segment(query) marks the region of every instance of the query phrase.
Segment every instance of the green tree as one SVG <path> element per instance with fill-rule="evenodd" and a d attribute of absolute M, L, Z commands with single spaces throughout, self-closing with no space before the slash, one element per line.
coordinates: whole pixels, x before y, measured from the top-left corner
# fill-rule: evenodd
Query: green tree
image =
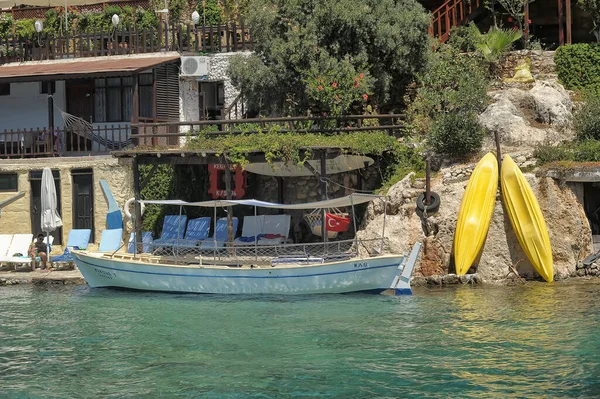
<path fill-rule="evenodd" d="M 431 46 L 426 32 L 430 21 L 427 12 L 414 0 L 251 0 L 246 20 L 253 29 L 255 43 L 255 55 L 234 57 L 231 62 L 230 73 L 233 81 L 263 113 L 303 114 L 308 111 L 332 113 L 347 113 L 362 109 L 366 100 L 386 111 L 401 103 L 406 86 L 423 66 Z M 319 90 L 319 86 L 327 87 L 329 91 Z M 359 89 L 353 85 L 358 77 Z"/>
<path fill-rule="evenodd" d="M 203 25 L 213 26 L 223 23 L 223 11 L 220 5 L 218 0 L 205 0 L 200 2 L 199 2 L 196 8 L 200 16 L 200 24 Z"/>
<path fill-rule="evenodd" d="M 593 27 L 593 32 L 595 36 L 597 41 L 600 42 L 600 0 L 578 0 L 578 5 L 586 12 L 591 16 L 593 23 L 594 29 Z"/>

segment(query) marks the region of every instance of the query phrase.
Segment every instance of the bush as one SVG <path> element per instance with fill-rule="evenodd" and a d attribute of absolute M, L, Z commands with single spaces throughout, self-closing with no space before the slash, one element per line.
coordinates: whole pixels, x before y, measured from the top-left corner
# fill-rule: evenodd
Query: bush
<path fill-rule="evenodd" d="M 581 140 L 593 139 L 600 140 L 600 96 L 594 95 L 586 95 L 585 102 L 580 107 L 576 109 L 573 115 L 573 126 L 577 136 Z"/>
<path fill-rule="evenodd" d="M 480 148 L 484 135 L 485 130 L 478 120 L 476 112 L 459 112 L 455 113 L 448 113 L 442 114 L 433 121 L 429 134 L 429 140 L 432 147 L 436 152 L 453 156 L 460 156 L 474 152 Z"/>
<path fill-rule="evenodd" d="M 487 105 L 487 90 L 488 84 L 487 65 L 483 63 L 482 59 L 469 54 L 460 54 L 454 49 L 448 46 L 442 46 L 432 57 L 426 70 L 418 76 L 418 84 L 417 95 L 408 110 L 408 120 L 415 133 L 421 136 L 428 136 L 430 146 L 436 151 L 455 156 L 465 155 L 470 152 L 477 150 L 481 143 L 483 135 L 483 129 L 477 120 L 477 115 L 483 111 Z"/>
<path fill-rule="evenodd" d="M 448 44 L 459 51 L 464 52 L 472 52 L 476 50 L 476 45 L 480 40 L 481 35 L 477 27 L 473 23 L 465 26 L 454 26 L 451 30 L 449 36 Z"/>
<path fill-rule="evenodd" d="M 600 140 L 591 139 L 580 142 L 570 143 L 566 143 L 554 146 L 552 145 L 541 145 L 535 150 L 534 155 L 537 159 L 538 165 L 548 164 L 548 163 L 565 161 L 578 162 L 600 162 Z"/>
<path fill-rule="evenodd" d="M 600 43 L 582 44 L 566 45 L 558 48 L 555 53 L 555 61 L 558 77 L 561 82 L 567 89 L 587 91 L 600 96 Z"/>

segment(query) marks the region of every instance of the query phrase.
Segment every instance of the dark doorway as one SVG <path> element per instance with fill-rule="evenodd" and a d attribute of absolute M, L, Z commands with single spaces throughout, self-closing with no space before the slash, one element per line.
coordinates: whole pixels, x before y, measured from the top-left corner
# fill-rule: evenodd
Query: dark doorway
<path fill-rule="evenodd" d="M 90 242 L 95 242 L 94 231 L 94 217 L 93 184 L 93 173 L 92 169 L 72 169 L 73 187 L 73 229 L 90 229 L 91 231 Z"/>
<path fill-rule="evenodd" d="M 66 112 L 72 115 L 83 119 L 88 122 L 92 123 L 94 111 L 93 97 L 94 91 L 94 81 L 91 79 L 84 79 L 80 80 L 66 80 L 66 98 L 67 108 Z M 65 142 L 66 150 L 70 152 L 87 151 L 91 151 L 91 140 L 87 139 L 84 132 L 78 130 L 67 126 L 66 138 Z"/>
<path fill-rule="evenodd" d="M 41 227 L 41 192 L 42 171 L 30 171 L 31 199 L 31 217 L 32 233 L 35 237 L 38 233 L 43 233 Z M 60 173 L 57 169 L 52 171 L 56 188 L 58 207 L 58 213 L 62 218 L 61 190 L 60 179 Z M 49 234 L 54 237 L 53 245 L 62 245 L 62 226 L 60 228 Z"/>
<path fill-rule="evenodd" d="M 590 224 L 591 229 L 593 235 L 600 235 L 600 183 L 592 182 L 587 183 L 583 183 L 584 191 L 584 207 L 586 215 Z"/>

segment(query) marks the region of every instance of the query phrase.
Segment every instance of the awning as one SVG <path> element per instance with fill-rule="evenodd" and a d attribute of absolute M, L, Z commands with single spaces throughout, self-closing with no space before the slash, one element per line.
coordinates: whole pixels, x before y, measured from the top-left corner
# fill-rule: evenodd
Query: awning
<path fill-rule="evenodd" d="M 173 62 L 179 59 L 179 55 L 170 55 L 160 56 L 130 56 L 100 57 L 54 61 L 39 61 L 16 64 L 9 64 L 0 66 L 0 83 L 16 82 L 58 80 L 110 76 L 120 76 L 138 72 L 167 63 Z"/>
<path fill-rule="evenodd" d="M 153 204 L 177 206 L 217 207 L 222 207 L 240 205 L 252 206 L 268 208 L 295 210 L 310 209 L 321 209 L 345 207 L 369 202 L 382 197 L 377 195 L 355 193 L 347 196 L 334 199 L 320 201 L 300 204 L 284 204 L 274 203 L 257 200 L 221 200 L 197 202 L 188 202 L 180 200 L 141 200 L 140 203 L 147 204 Z"/>

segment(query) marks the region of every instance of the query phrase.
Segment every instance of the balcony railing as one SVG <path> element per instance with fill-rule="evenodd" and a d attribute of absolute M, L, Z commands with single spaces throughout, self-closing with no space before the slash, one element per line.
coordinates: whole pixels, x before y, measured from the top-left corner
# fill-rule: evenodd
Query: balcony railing
<path fill-rule="evenodd" d="M 43 128 L 24 130 L 8 130 L 0 131 L 0 158 L 31 158 L 57 156 L 74 156 L 107 155 L 112 151 L 124 149 L 131 146 L 131 128 L 127 125 L 106 125 L 95 127 L 89 131 L 82 132 L 69 129 L 53 129 Z"/>
<path fill-rule="evenodd" d="M 164 51 L 178 51 L 184 53 L 188 52 L 197 54 L 202 53 L 231 52 L 248 50 L 252 48 L 252 40 L 251 29 L 242 23 L 231 22 L 222 25 L 210 26 L 174 25 L 167 29 L 164 23 L 159 24 L 156 29 L 139 29 L 135 26 L 123 27 L 105 31 L 80 32 L 76 34 L 65 33 L 60 35 L 36 34 L 29 36 L 10 35 L 6 37 L 0 37 L 0 64 L 11 62 L 36 61 L 42 60 L 150 53 Z"/>
<path fill-rule="evenodd" d="M 382 115 L 354 115 L 335 117 L 305 117 L 265 118 L 230 120 L 212 120 L 181 122 L 162 122 L 152 123 L 150 119 L 145 123 L 97 126 L 85 131 L 70 128 L 53 130 L 46 128 L 0 131 L 0 158 L 28 158 L 58 156 L 82 156 L 107 155 L 114 151 L 136 148 L 142 150 L 158 148 L 179 148 L 186 139 L 202 133 L 210 135 L 245 134 L 253 134 L 277 126 L 277 132 L 284 133 L 292 132 L 297 134 L 316 133 L 331 135 L 342 133 L 373 131 L 383 131 L 392 136 L 400 136 L 404 127 L 402 122 L 406 116 L 402 114 L 384 114 Z"/>

